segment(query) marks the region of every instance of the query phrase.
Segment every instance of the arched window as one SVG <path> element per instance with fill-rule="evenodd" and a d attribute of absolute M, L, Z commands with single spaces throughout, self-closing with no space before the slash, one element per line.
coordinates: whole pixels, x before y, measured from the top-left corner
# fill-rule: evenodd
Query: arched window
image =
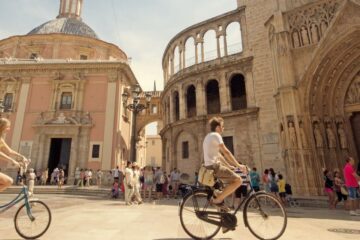
<path fill-rule="evenodd" d="M 71 109 L 72 107 L 72 93 L 70 92 L 63 92 L 61 96 L 60 110 L 61 109 Z"/>
<path fill-rule="evenodd" d="M 188 118 L 195 117 L 196 115 L 196 90 L 194 86 L 195 85 L 190 85 L 192 86 L 188 87 L 186 95 L 187 111 L 187 116 Z"/>
<path fill-rule="evenodd" d="M 213 114 L 220 113 L 220 104 L 219 87 L 218 82 L 215 80 L 210 80 L 207 85 L 206 88 L 207 109 L 207 111 L 208 114 Z"/>
<path fill-rule="evenodd" d="M 174 97 L 173 101 L 174 105 L 174 111 L 175 121 L 178 121 L 180 119 L 180 115 L 179 100 L 179 93 L 177 92 L 175 92 L 173 96 Z"/>
<path fill-rule="evenodd" d="M 185 46 L 185 64 L 184 68 L 187 67 L 191 66 L 195 64 L 195 42 L 193 37 L 189 37 L 186 41 Z"/>
<path fill-rule="evenodd" d="M 13 102 L 13 93 L 6 93 L 4 97 L 4 102 L 3 104 L 4 108 L 4 112 L 6 112 L 11 111 Z"/>
<path fill-rule="evenodd" d="M 204 57 L 204 61 L 209 61 L 217 58 L 217 47 L 216 34 L 214 30 L 209 30 L 205 33 L 204 38 L 204 52 L 205 56 Z"/>
<path fill-rule="evenodd" d="M 231 78 L 230 82 L 231 94 L 231 98 L 232 110 L 238 110 L 247 108 L 246 91 L 245 81 L 244 76 L 240 74 L 236 74 Z"/>
<path fill-rule="evenodd" d="M 238 22 L 233 22 L 227 26 L 226 31 L 227 45 L 228 55 L 237 53 L 242 52 L 242 41 L 240 25 Z"/>

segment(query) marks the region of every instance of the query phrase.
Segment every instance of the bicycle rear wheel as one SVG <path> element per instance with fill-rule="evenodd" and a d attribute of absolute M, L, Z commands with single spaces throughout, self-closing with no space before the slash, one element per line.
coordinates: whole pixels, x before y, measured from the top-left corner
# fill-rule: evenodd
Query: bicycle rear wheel
<path fill-rule="evenodd" d="M 26 204 L 24 204 L 18 209 L 14 218 L 15 228 L 18 234 L 22 237 L 26 239 L 34 239 L 38 238 L 44 234 L 48 229 L 50 225 L 51 221 L 51 214 L 50 210 L 46 204 L 41 201 L 35 200 L 30 200 L 29 203 L 31 214 L 34 218 L 30 220 L 30 216 L 28 214 Z"/>
<path fill-rule="evenodd" d="M 250 198 L 246 203 L 244 207 L 244 221 L 246 225 L 249 229 L 252 234 L 259 239 L 264 240 L 274 240 L 280 238 L 284 232 L 286 228 L 287 224 L 287 215 L 285 209 L 281 203 L 278 198 L 271 194 L 263 193 L 257 193 L 250 197 Z"/>
<path fill-rule="evenodd" d="M 205 191 L 197 191 L 185 196 L 180 206 L 180 218 L 181 224 L 186 233 L 190 236 L 195 239 L 210 239 L 214 237 L 220 230 L 220 226 L 209 223 L 204 221 L 197 217 L 195 210 L 198 208 L 199 211 L 219 211 L 214 207 L 210 206 L 208 196 L 208 192 L 204 190 Z"/>

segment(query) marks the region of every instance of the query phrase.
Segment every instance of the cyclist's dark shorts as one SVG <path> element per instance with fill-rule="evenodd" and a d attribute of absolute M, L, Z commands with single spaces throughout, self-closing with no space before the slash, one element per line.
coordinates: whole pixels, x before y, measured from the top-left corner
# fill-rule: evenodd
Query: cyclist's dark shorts
<path fill-rule="evenodd" d="M 240 179 L 240 176 L 239 176 L 233 171 L 220 163 L 216 163 L 211 166 L 207 166 L 206 168 L 211 169 L 213 169 L 215 174 L 215 177 L 221 180 L 224 184 L 231 183 L 238 179 Z"/>

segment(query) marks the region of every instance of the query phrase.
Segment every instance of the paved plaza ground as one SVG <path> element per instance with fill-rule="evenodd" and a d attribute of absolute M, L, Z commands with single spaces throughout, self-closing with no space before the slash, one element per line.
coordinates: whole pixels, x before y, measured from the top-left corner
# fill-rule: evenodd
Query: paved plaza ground
<path fill-rule="evenodd" d="M 64 195 L 39 195 L 36 197 L 47 203 L 52 210 L 53 220 L 49 230 L 41 239 L 69 239 L 88 240 L 97 239 L 101 240 L 112 239 L 166 240 L 185 239 L 190 239 L 182 229 L 178 215 L 178 200 L 165 200 L 133 206 L 126 206 L 122 200 L 114 200 L 92 197 L 84 197 Z M 340 210 L 330 211 L 326 209 L 306 208 L 289 208 L 288 212 L 289 216 L 287 229 L 282 239 L 288 240 L 297 239 L 337 240 L 360 239 L 360 217 L 350 217 L 347 212 Z M 14 208 L 0 215 L 0 240 L 20 239 L 14 228 L 13 219 L 16 208 Z M 236 231 L 225 234 L 219 233 L 216 239 L 236 239 L 251 240 L 256 239 L 243 225 L 242 219 L 240 215 L 239 226 Z M 12 199 L 15 195 L 4 194 L 0 196 L 0 204 Z M 357 230 L 352 233 L 341 233 L 345 230 Z"/>

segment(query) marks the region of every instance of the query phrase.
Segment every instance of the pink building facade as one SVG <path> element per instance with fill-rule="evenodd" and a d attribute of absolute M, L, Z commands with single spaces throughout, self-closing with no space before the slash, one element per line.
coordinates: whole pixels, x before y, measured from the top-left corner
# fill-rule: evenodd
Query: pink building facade
<path fill-rule="evenodd" d="M 76 167 L 109 170 L 117 166 L 122 166 L 129 158 L 130 131 L 131 115 L 123 106 L 121 96 L 124 91 L 128 91 L 129 87 L 138 83 L 128 63 L 126 54 L 116 46 L 99 39 L 93 30 L 83 22 L 80 17 L 83 0 L 61 0 L 59 14 L 57 18 L 40 26 L 23 36 L 13 36 L 6 39 L 0 40 L 0 97 L 3 101 L 5 109 L 2 115 L 10 119 L 12 126 L 11 130 L 5 137 L 7 143 L 14 149 L 32 159 L 32 167 L 37 170 L 49 169 L 50 173 L 56 166 L 64 167 L 68 176 L 72 178 Z M 1 168 L 7 173 L 14 175 L 17 170 L 3 164 Z"/>

